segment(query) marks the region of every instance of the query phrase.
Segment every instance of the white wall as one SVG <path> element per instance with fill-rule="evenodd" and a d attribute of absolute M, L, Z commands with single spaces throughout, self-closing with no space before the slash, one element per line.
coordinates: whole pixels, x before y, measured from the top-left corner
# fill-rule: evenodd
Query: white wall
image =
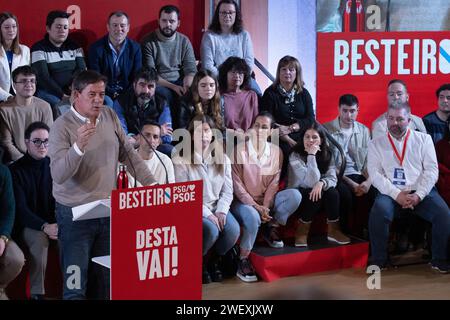
<path fill-rule="evenodd" d="M 316 89 L 316 1 L 308 0 L 269 0 L 268 3 L 269 8 L 268 13 L 269 17 L 268 26 L 269 33 L 268 38 L 268 70 L 275 76 L 277 66 L 279 59 L 286 55 L 291 55 L 298 58 L 303 68 L 303 74 L 306 87 L 315 101 Z"/>

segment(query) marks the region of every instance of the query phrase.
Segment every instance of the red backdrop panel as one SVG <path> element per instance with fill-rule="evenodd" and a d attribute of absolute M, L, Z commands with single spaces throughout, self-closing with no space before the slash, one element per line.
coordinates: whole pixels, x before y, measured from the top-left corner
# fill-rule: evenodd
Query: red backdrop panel
<path fill-rule="evenodd" d="M 332 120 L 337 116 L 338 100 L 340 95 L 347 93 L 355 94 L 360 102 L 359 121 L 370 127 L 372 121 L 387 109 L 387 85 L 390 80 L 397 78 L 406 82 L 410 96 L 410 102 L 413 113 L 421 117 L 437 108 L 436 90 L 441 84 L 449 82 L 450 50 L 446 47 L 450 44 L 448 32 L 382 32 L 378 33 L 318 33 L 317 69 L 317 112 L 318 120 L 323 123 Z"/>
<path fill-rule="evenodd" d="M 56 1 L 50 0 L 28 1 L 22 0 L 0 1 L 0 12 L 7 11 L 14 13 L 18 18 L 20 26 L 20 33 L 21 43 L 30 46 L 42 38 L 46 34 L 45 25 L 47 13 L 52 10 L 64 10 L 72 13 L 72 7 L 78 15 L 77 8 L 72 6 L 79 6 L 79 30 L 71 30 L 72 37 L 82 45 L 84 49 L 94 41 L 106 33 L 106 20 L 110 13 L 117 10 L 125 11 L 130 17 L 131 26 L 129 35 L 132 39 L 140 41 L 143 36 L 156 28 L 159 10 L 161 6 L 169 4 L 177 5 L 181 12 L 181 23 L 179 31 L 187 35 L 193 44 L 197 56 L 199 59 L 199 49 L 204 21 L 204 0 L 191 0 L 187 1 L 177 0 L 170 1 L 164 0 L 135 0 L 126 2 L 118 0 L 79 0 L 75 1 L 65 0 Z"/>
<path fill-rule="evenodd" d="M 114 190 L 112 195 L 111 232 L 111 296 L 113 300 L 121 299 L 125 300 L 132 299 L 154 300 L 167 299 L 201 299 L 202 287 L 201 275 L 202 265 L 202 181 L 181 183 L 159 186 L 129 189 L 122 191 Z"/>

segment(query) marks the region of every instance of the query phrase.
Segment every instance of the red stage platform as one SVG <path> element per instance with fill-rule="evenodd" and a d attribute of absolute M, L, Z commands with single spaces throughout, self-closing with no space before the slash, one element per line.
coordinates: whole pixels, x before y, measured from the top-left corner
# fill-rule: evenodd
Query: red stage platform
<path fill-rule="evenodd" d="M 352 242 L 347 245 L 338 245 L 328 241 L 324 235 L 311 238 L 309 247 L 305 248 L 298 248 L 288 241 L 287 245 L 281 249 L 276 249 L 266 246 L 259 246 L 254 248 L 250 256 L 251 261 L 259 277 L 268 282 L 276 280 L 283 277 L 294 276 L 346 268 L 366 268 L 369 250 L 369 242 L 352 237 Z"/>

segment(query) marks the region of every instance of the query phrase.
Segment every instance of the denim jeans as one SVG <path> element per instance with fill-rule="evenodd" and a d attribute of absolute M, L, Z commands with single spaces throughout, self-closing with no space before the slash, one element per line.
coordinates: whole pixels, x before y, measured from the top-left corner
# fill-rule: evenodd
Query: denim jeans
<path fill-rule="evenodd" d="M 240 244 L 240 248 L 250 251 L 253 247 L 261 221 L 259 213 L 252 206 L 243 204 L 237 200 L 235 200 L 231 207 L 232 212 L 236 219 L 243 228 L 243 232 Z M 300 192 L 295 189 L 287 189 L 277 193 L 274 200 L 274 207 L 270 214 L 274 216 L 273 217 L 280 225 L 285 225 L 290 215 L 296 211 L 300 204 L 302 197 Z"/>
<path fill-rule="evenodd" d="M 60 246 L 60 252 L 61 266 L 63 274 L 63 299 L 85 299 L 88 282 L 88 274 L 91 258 L 110 254 L 110 218 L 105 218 L 76 221 L 72 221 L 72 208 L 58 203 L 56 203 L 56 216 L 59 229 L 58 232 L 58 238 Z M 99 286 L 96 290 L 102 293 L 95 295 L 101 299 L 109 299 L 109 270 L 103 267 L 92 264 L 92 268 L 96 269 L 97 279 Z M 80 277 L 77 280 L 77 275 L 78 269 Z"/>
<path fill-rule="evenodd" d="M 450 211 L 447 205 L 438 193 L 434 187 L 430 192 L 411 212 L 432 223 L 432 260 L 447 260 L 447 247 L 450 231 Z M 384 264 L 387 260 L 387 246 L 390 224 L 398 213 L 402 209 L 398 203 L 390 197 L 380 193 L 376 198 L 369 217 L 369 233 L 372 257 L 372 262 L 376 264 Z"/>
<path fill-rule="evenodd" d="M 216 225 L 211 221 L 207 218 L 203 217 L 203 256 L 215 245 L 215 250 L 218 255 L 223 255 L 232 248 L 239 238 L 240 230 L 238 223 L 232 214 L 228 212 L 225 225 L 224 230 L 220 231 Z"/>

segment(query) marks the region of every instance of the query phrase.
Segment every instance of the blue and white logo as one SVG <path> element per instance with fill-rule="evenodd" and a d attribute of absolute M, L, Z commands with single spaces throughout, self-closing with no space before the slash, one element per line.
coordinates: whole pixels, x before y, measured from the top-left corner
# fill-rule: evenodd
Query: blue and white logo
<path fill-rule="evenodd" d="M 439 69 L 441 73 L 446 74 L 450 74 L 450 41 L 449 39 L 445 39 L 440 42 L 439 47 Z"/>
<path fill-rule="evenodd" d="M 168 187 L 166 189 L 165 187 L 164 194 L 164 203 L 166 204 L 170 204 L 171 202 L 171 189 L 172 188 Z"/>

